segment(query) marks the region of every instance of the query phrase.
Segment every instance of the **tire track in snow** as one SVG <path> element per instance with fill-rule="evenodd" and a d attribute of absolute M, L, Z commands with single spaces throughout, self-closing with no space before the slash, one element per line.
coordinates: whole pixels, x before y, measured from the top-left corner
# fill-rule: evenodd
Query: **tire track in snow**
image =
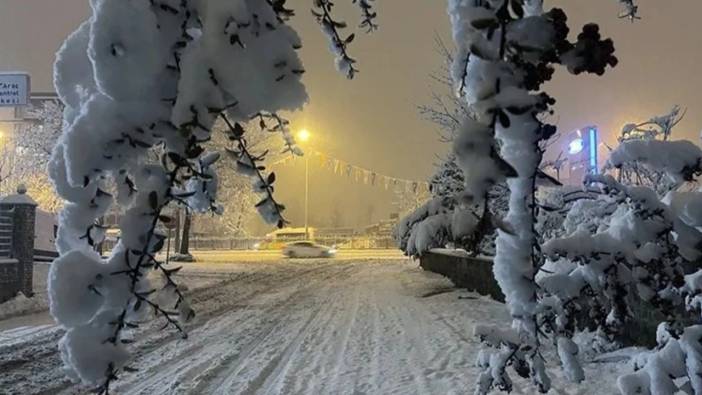
<path fill-rule="evenodd" d="M 309 316 L 297 330 L 295 335 L 283 350 L 264 367 L 256 378 L 252 380 L 243 392 L 245 394 L 266 393 L 270 393 L 281 384 L 287 372 L 291 362 L 297 355 L 305 337 L 310 335 L 308 331 L 318 317 L 331 310 L 329 303 L 324 303 L 321 308 L 312 310 Z"/>
<path fill-rule="evenodd" d="M 259 368 L 256 364 L 250 362 L 256 357 L 265 360 L 272 357 L 274 360 L 280 356 L 275 349 L 285 350 L 291 343 L 285 341 L 285 333 L 279 334 L 279 339 L 270 339 L 278 331 L 284 331 L 285 327 L 291 324 L 288 320 L 297 312 L 291 309 L 302 310 L 302 314 L 309 314 L 305 310 L 319 305 L 313 297 L 322 289 L 329 289 L 329 283 L 340 277 L 347 278 L 353 269 L 353 265 L 347 263 L 342 266 L 334 266 L 330 267 L 329 273 L 319 273 L 325 275 L 321 278 L 315 278 L 304 287 L 288 298 L 281 312 L 281 317 L 261 336 L 257 338 L 255 343 L 251 345 L 243 356 L 237 358 L 236 362 L 225 370 L 224 379 L 217 380 L 205 388 L 212 389 L 215 393 L 228 394 L 240 389 L 236 385 L 250 385 L 251 377 Z M 297 332 L 292 341 L 294 342 L 313 321 L 309 319 Z M 298 304 L 305 298 L 313 298 L 305 307 Z M 254 372 L 239 378 L 240 374 L 245 373 L 248 367 Z M 312 313 L 314 319 L 319 313 L 318 309 Z M 265 342 L 272 341 L 273 347 Z M 264 364 L 263 370 L 270 364 Z M 258 373 L 256 377 L 260 377 L 263 373 Z M 209 393 L 206 389 L 203 393 Z M 249 391 L 255 390 L 252 387 Z M 286 361 L 291 360 L 287 357 Z"/>
<path fill-rule="evenodd" d="M 319 392 L 320 383 L 318 383 L 320 377 L 326 377 L 328 373 L 324 370 L 328 364 L 322 360 L 326 357 L 335 355 L 336 337 L 340 326 L 338 322 L 340 316 L 344 314 L 349 300 L 343 292 L 346 287 L 344 283 L 336 283 L 329 299 L 326 314 L 322 315 L 323 320 L 318 320 L 301 344 L 302 351 L 293 366 L 288 366 L 284 376 L 280 380 L 280 393 L 302 393 Z"/>
<path fill-rule="evenodd" d="M 172 343 L 166 344 L 166 350 L 161 349 L 152 365 L 135 377 L 136 385 L 127 385 L 123 388 L 131 393 L 212 393 L 219 388 L 227 388 L 227 384 L 210 385 L 218 377 L 231 375 L 227 373 L 240 365 L 242 361 L 268 340 L 268 336 L 275 331 L 282 315 L 294 305 L 298 294 L 311 291 L 319 281 L 327 280 L 327 278 L 312 280 L 322 274 L 329 272 L 328 276 L 339 275 L 337 265 L 321 264 L 286 275 L 284 279 L 276 278 L 270 286 L 257 290 L 246 298 L 237 300 L 237 306 L 230 306 L 217 315 L 197 332 L 193 331 L 189 341 L 182 343 L 185 347 Z M 257 301 L 253 307 L 247 307 L 245 301 L 254 302 L 257 297 L 263 301 Z M 292 288 L 287 292 L 273 293 L 287 288 Z"/>
<path fill-rule="evenodd" d="M 190 298 L 199 315 L 187 326 L 191 336 L 187 341 L 177 340 L 178 334 L 157 331 L 160 325 L 144 325 L 135 348 L 139 351 L 132 366 L 139 368 L 139 372 L 121 375 L 116 394 L 163 394 L 399 394 L 459 393 L 470 392 L 469 385 L 475 373 L 472 363 L 477 346 L 466 333 L 474 320 L 499 321 L 486 303 L 478 301 L 460 303 L 450 294 L 421 299 L 426 292 L 446 285 L 446 281 L 426 274 L 399 261 L 382 263 L 335 261 L 288 261 L 277 263 L 258 263 L 226 270 L 224 266 L 212 265 L 218 276 L 230 276 L 222 283 L 191 291 Z M 31 385 L 15 381 L 16 386 L 4 387 L 5 371 L 0 369 L 0 393 L 19 394 L 83 394 L 88 392 L 67 382 L 60 370 L 60 359 L 56 355 L 42 358 L 35 368 L 43 368 Z M 47 332 L 39 329 L 33 337 L 55 353 L 59 329 L 54 328 L 56 339 L 51 339 Z M 201 278 L 207 277 L 209 268 L 199 267 Z M 9 340 L 0 344 L 0 348 L 9 346 Z M 19 374 L 25 369 L 13 369 Z"/>
<path fill-rule="evenodd" d="M 90 393 L 90 389 L 83 389 L 71 383 L 62 371 L 62 364 L 57 346 L 58 341 L 64 333 L 63 329 L 57 326 L 53 326 L 47 329 L 37 331 L 35 335 L 15 343 L 3 342 L 0 346 L 0 386 L 2 394 L 37 394 L 41 393 L 56 394 L 66 390 L 69 394 Z M 189 290 L 185 292 L 198 314 L 194 323 L 187 325 L 188 330 L 192 330 L 207 322 L 205 318 L 218 315 L 228 308 L 227 303 L 223 303 L 217 310 L 210 307 L 210 301 L 220 299 L 226 300 L 225 295 L 229 295 L 241 282 L 250 281 L 254 282 L 272 275 L 268 270 L 272 268 L 280 275 L 277 279 L 287 281 L 293 279 L 298 272 L 285 273 L 283 267 L 289 270 L 291 265 L 277 264 L 262 264 L 257 266 L 255 271 L 245 272 L 224 272 L 230 277 L 224 280 Z M 159 330 L 162 324 L 153 321 L 141 328 L 143 337 L 138 338 L 134 348 L 138 351 L 144 349 L 152 351 L 156 350 L 165 343 L 179 338 L 178 334 L 171 332 L 166 336 Z M 189 277 L 186 271 L 181 281 L 186 281 Z M 314 271 L 314 268 L 306 268 L 306 272 Z"/>

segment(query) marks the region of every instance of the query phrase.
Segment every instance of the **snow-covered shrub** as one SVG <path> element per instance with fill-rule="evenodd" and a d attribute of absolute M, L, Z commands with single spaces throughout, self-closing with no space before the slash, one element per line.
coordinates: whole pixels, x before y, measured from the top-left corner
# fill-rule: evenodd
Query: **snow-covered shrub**
<path fill-rule="evenodd" d="M 398 224 L 395 230 L 395 237 L 399 248 L 405 252 L 408 256 L 417 256 L 431 248 L 441 247 L 445 246 L 449 239 L 451 218 L 455 203 L 454 199 L 450 197 L 433 197 L 432 199 L 412 212 L 401 220 Z"/>
<path fill-rule="evenodd" d="M 432 199 L 402 218 L 395 231 L 395 238 L 399 247 L 406 255 L 414 257 L 420 256 L 431 249 L 447 247 L 464 249 L 474 255 L 494 255 L 495 230 L 506 211 L 506 200 L 508 192 L 504 184 L 495 185 L 489 192 L 489 198 L 486 202 L 488 206 L 488 215 L 483 215 L 484 207 L 473 204 L 466 204 L 460 199 L 464 189 L 463 171 L 455 163 L 455 156 L 451 154 L 438 165 L 434 174 L 429 181 Z M 495 218 L 489 213 L 496 213 Z"/>
<path fill-rule="evenodd" d="M 279 111 L 299 110 L 308 98 L 300 79 L 304 69 L 296 51 L 302 47 L 298 35 L 285 23 L 293 14 L 283 0 L 91 0 L 92 16 L 67 38 L 57 55 L 55 66 L 55 87 L 65 107 L 63 130 L 49 162 L 49 173 L 57 193 L 66 201 L 61 215 L 57 245 L 60 256 L 52 266 L 48 284 L 52 315 L 67 331 L 60 344 L 62 358 L 70 376 L 107 393 L 120 372 L 129 369 L 128 333 L 154 314 L 185 335 L 185 324 L 194 315 L 172 275 L 179 270 L 156 258 L 165 241 L 164 224 L 173 220 L 166 215 L 168 206 L 181 205 L 198 212 L 219 213 L 217 164 L 222 146 L 208 151 L 205 144 L 212 139 L 214 122 L 221 121 L 233 146 L 226 151 L 239 175 L 249 177 L 259 198 L 255 208 L 267 222 L 283 226 L 282 207 L 273 197 L 274 174 L 265 172 L 264 153 L 251 151 L 243 124 L 253 120 L 261 129 L 282 134 L 288 152 L 301 155 Z M 345 54 L 352 37 L 341 38 L 339 32 L 345 25 L 331 18 L 331 2 L 315 1 L 324 31 L 333 37 L 339 65 L 350 78 L 354 73 L 353 60 Z M 116 204 L 120 214 L 120 241 L 106 259 L 92 251 L 105 237 L 105 229 L 97 221 Z M 371 0 L 357 2 L 363 15 L 362 27 L 375 28 Z M 158 289 L 146 278 L 150 271 L 160 272 L 165 286 Z"/>
<path fill-rule="evenodd" d="M 578 329 L 596 330 L 602 340 L 612 340 L 621 335 L 626 321 L 632 319 L 629 304 L 637 298 L 659 310 L 667 319 L 659 325 L 656 352 L 642 354 L 636 364 L 637 373 L 620 377 L 619 388 L 622 393 L 668 394 L 679 391 L 699 393 L 698 373 L 700 364 L 699 345 L 689 343 L 698 330 L 691 322 L 699 322 L 700 306 L 697 302 L 700 259 L 702 255 L 701 211 L 702 193 L 679 190 L 701 174 L 702 149 L 688 141 L 668 141 L 671 129 L 680 119 L 678 107 L 669 114 L 638 125 L 627 125 L 605 168 L 611 175 L 589 176 L 580 191 L 563 188 L 547 204 L 566 214 L 559 229 L 547 236 L 541 249 L 548 257 L 536 280 L 540 287 L 540 329 L 555 336 L 564 368 L 573 370 L 568 375 L 580 378 L 582 370 L 572 351 L 577 352 L 570 340 Z M 669 181 L 663 189 L 659 185 L 665 180 Z M 622 182 L 614 178 L 615 173 Z"/>
<path fill-rule="evenodd" d="M 535 230 L 537 207 L 535 195 L 538 174 L 542 157 L 542 144 L 556 133 L 556 127 L 540 122 L 540 115 L 548 110 L 556 101 L 544 92 L 537 92 L 543 83 L 551 78 L 556 64 L 561 64 L 574 74 L 586 72 L 603 74 L 607 66 L 614 66 L 617 62 L 611 40 L 602 40 L 597 25 L 587 24 L 574 43 L 568 41 L 567 17 L 561 9 L 544 12 L 541 0 L 513 1 L 476 0 L 472 1 L 449 0 L 449 11 L 457 50 L 452 75 L 457 94 L 464 98 L 473 116 L 464 122 L 454 144 L 454 151 L 465 178 L 465 190 L 461 197 L 463 203 L 484 205 L 489 191 L 496 184 L 506 181 L 510 191 L 509 210 L 498 233 L 494 270 L 495 276 L 504 294 L 514 321 L 512 329 L 478 327 L 475 333 L 485 340 L 485 348 L 477 362 L 483 370 L 475 393 L 486 393 L 495 388 L 509 391 L 513 386 L 506 367 L 512 366 L 518 374 L 531 378 L 539 391 L 546 392 L 551 387 L 540 348 L 541 334 L 538 287 L 535 278 L 543 263 Z M 574 344 L 566 339 L 559 342 L 560 355 L 566 366 L 572 366 Z M 574 368 L 569 374 L 575 382 L 582 378 Z M 482 216 L 491 215 L 485 209 Z"/>
<path fill-rule="evenodd" d="M 698 367 L 701 361 L 695 347 L 685 346 L 685 357 L 671 356 L 679 339 L 692 335 L 696 327 L 683 328 L 688 322 L 700 320 L 691 317 L 690 310 L 700 315 L 700 306 L 695 299 L 701 290 L 696 280 L 700 275 L 700 271 L 688 272 L 692 262 L 698 262 L 701 256 L 702 234 L 695 226 L 697 218 L 682 218 L 680 207 L 662 202 L 651 188 L 623 185 L 610 176 L 591 176 L 587 181 L 601 185 L 601 196 L 595 201 L 582 200 L 569 212 L 566 222 L 579 225 L 570 228 L 565 236 L 551 240 L 542 247 L 551 260 L 545 267 L 546 273 L 538 278 L 544 300 L 550 300 L 550 314 L 543 314 L 543 330 L 554 333 L 561 339 L 570 338 L 580 323 L 576 322 L 579 311 L 591 311 L 586 323 L 596 328 L 603 336 L 614 336 L 620 334 L 623 324 L 632 317 L 627 302 L 633 298 L 639 298 L 658 308 L 668 319 L 659 329 L 659 350 L 649 357 L 644 371 L 622 377 L 619 382 L 620 390 L 626 394 L 641 393 L 664 394 L 676 392 L 668 390 L 674 381 L 683 377 L 681 390 L 698 380 Z M 597 218 L 597 221 L 577 221 L 585 217 Z M 693 196 L 688 196 L 683 200 L 692 201 Z M 698 192 L 694 199 L 702 198 Z"/>

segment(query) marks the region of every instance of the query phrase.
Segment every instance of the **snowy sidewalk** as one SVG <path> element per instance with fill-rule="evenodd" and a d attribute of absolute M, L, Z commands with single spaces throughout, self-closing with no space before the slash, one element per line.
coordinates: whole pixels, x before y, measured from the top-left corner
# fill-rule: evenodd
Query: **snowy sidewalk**
<path fill-rule="evenodd" d="M 479 344 L 471 333 L 475 322 L 509 324 L 504 305 L 452 289 L 446 279 L 423 271 L 407 261 L 367 261 L 363 262 L 314 260 L 267 263 L 188 266 L 183 276 L 191 282 L 191 297 L 198 314 L 189 327 L 190 338 L 182 341 L 172 332 L 160 332 L 155 324 L 146 330 L 146 338 L 135 344 L 141 351 L 132 365 L 140 371 L 122 375 L 116 392 L 122 394 L 471 394 L 477 370 L 473 367 Z M 0 392 L 9 394 L 54 393 L 84 393 L 62 377 L 56 346 L 61 330 L 55 327 L 38 327 L 22 331 L 0 332 Z M 614 393 L 612 369 L 622 369 L 620 364 L 596 364 L 597 385 L 584 388 L 556 386 L 555 393 L 566 394 Z M 528 387 L 517 393 L 532 393 Z"/>

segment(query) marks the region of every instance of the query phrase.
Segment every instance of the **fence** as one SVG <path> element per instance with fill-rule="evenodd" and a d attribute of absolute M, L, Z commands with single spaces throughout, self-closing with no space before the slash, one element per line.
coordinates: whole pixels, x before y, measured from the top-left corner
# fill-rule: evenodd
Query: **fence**
<path fill-rule="evenodd" d="M 332 246 L 343 249 L 392 249 L 396 248 L 395 241 L 390 237 L 347 236 L 324 236 L 315 238 L 315 242 L 323 245 Z M 266 249 L 266 243 L 260 238 L 229 238 L 223 237 L 219 238 L 213 237 L 208 238 L 194 237 L 189 240 L 191 250 L 251 250 L 259 248 Z M 116 239 L 112 238 L 105 241 L 103 245 L 103 250 L 108 251 L 112 249 L 116 243 Z M 171 238 L 171 251 L 175 251 L 175 247 L 173 238 Z M 273 245 L 285 244 L 285 240 Z"/>
<path fill-rule="evenodd" d="M 12 246 L 13 226 L 14 208 L 8 206 L 0 207 L 0 258 L 12 258 Z"/>
<path fill-rule="evenodd" d="M 342 236 L 326 236 L 322 237 L 315 237 L 314 242 L 329 246 L 334 246 L 344 249 L 384 249 L 395 248 L 395 241 L 390 237 L 368 237 L 360 236 L 356 237 Z M 190 246 L 192 250 L 238 250 L 255 249 L 262 240 L 254 238 L 192 238 L 190 241 Z"/>

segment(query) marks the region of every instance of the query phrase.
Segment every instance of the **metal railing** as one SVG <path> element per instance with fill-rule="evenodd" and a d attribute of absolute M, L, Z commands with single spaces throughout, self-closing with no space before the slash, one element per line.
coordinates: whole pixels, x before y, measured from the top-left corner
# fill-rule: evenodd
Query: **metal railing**
<path fill-rule="evenodd" d="M 206 238 L 198 237 L 192 237 L 189 242 L 191 250 L 251 250 L 259 248 L 264 249 L 276 249 L 293 240 L 287 241 L 283 240 L 271 243 L 268 243 L 261 238 L 242 238 L 210 237 Z M 325 236 L 313 238 L 315 242 L 323 245 L 332 246 L 342 249 L 392 249 L 396 248 L 396 242 L 390 237 L 380 236 L 376 237 L 368 236 Z M 112 249 L 116 243 L 117 239 L 111 238 L 104 242 L 103 247 L 103 251 L 108 251 Z M 175 248 L 173 239 L 170 240 L 171 251 L 174 252 Z"/>
<path fill-rule="evenodd" d="M 2 208 L 0 211 L 0 258 L 13 258 L 13 224 L 14 212 L 12 209 Z"/>

